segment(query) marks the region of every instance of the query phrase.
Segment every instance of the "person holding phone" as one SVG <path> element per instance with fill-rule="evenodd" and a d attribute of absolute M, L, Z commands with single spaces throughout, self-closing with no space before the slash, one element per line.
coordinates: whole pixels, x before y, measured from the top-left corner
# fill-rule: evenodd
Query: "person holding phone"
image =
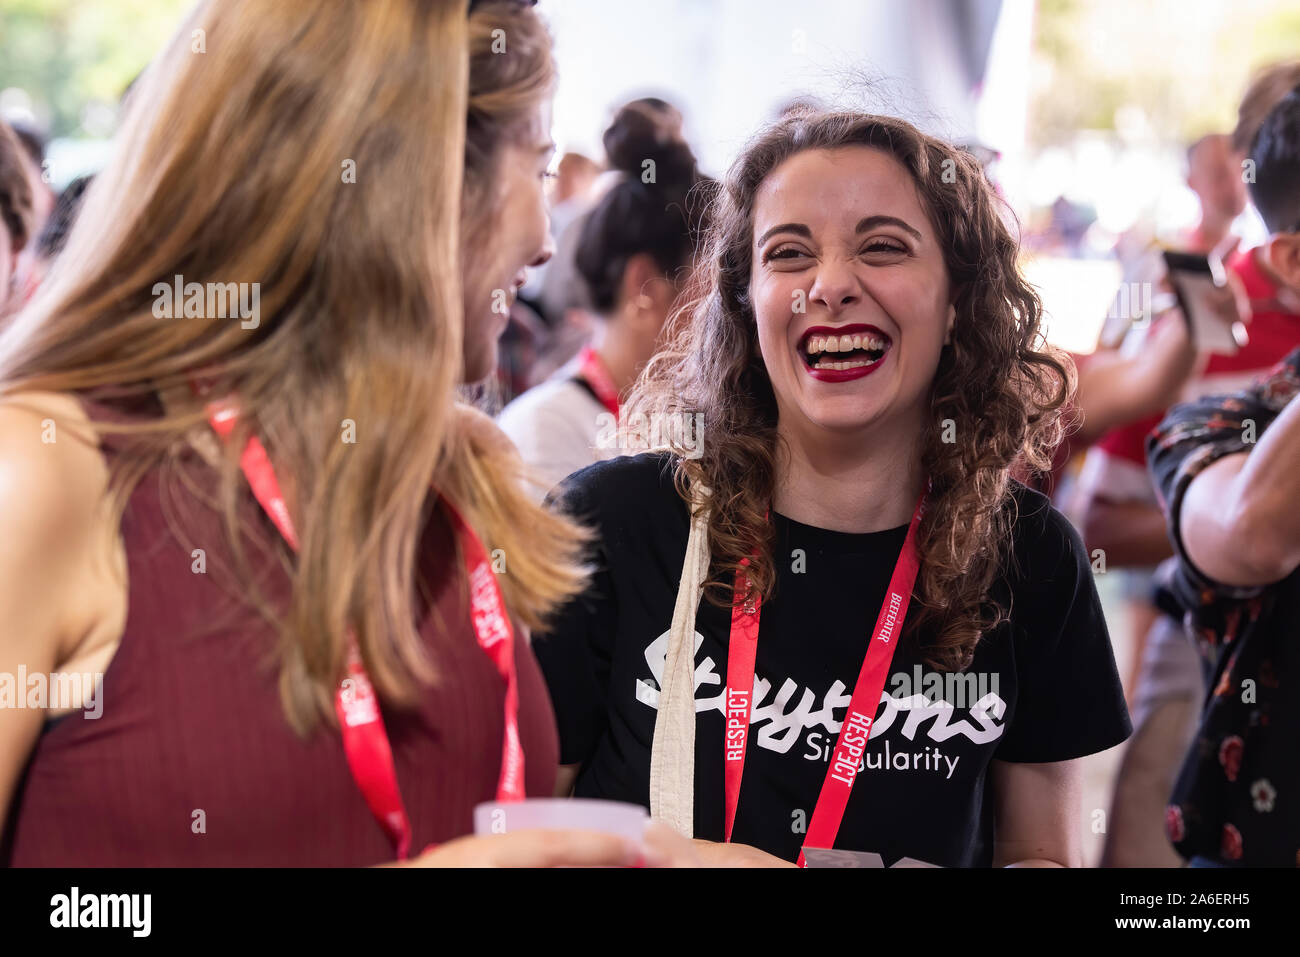
<path fill-rule="evenodd" d="M 59 269 L 0 341 L 0 502 L 6 522 L 0 557 L 0 673 L 38 676 L 81 691 L 0 709 L 0 859 L 15 866 L 490 864 L 628 864 L 674 853 L 606 835 L 577 832 L 468 837 L 475 804 L 552 793 L 556 762 L 556 727 L 526 633 L 581 585 L 579 528 L 532 505 L 520 485 L 521 463 L 489 419 L 456 403 L 456 387 L 491 374 L 504 317 L 490 307 L 550 252 L 542 188 L 551 152 L 548 112 L 554 76 L 549 36 L 529 3 L 495 0 L 470 4 L 387 0 L 348 4 L 213 0 L 200 3 L 135 88 L 115 156 L 90 189 Z M 508 556 L 509 575 L 496 576 L 492 553 Z"/>
<path fill-rule="evenodd" d="M 1091 569 L 1076 532 L 1043 496 L 1010 479 L 1017 463 L 1046 468 L 1070 384 L 1068 360 L 1040 340 L 1040 300 L 1018 271 L 1017 246 L 977 160 L 895 118 L 801 110 L 759 135 L 731 167 L 710 232 L 708 286 L 635 388 L 628 407 L 669 438 L 665 449 L 592 465 L 567 479 L 556 499 L 562 511 L 595 526 L 593 580 L 533 644 L 551 690 L 561 733 L 561 792 L 641 803 L 679 832 L 700 840 L 706 863 L 786 864 L 806 860 L 805 849 L 835 847 L 947 866 L 1080 864 L 1079 757 L 1119 744 L 1130 728 Z M 700 413 L 705 426 L 697 449 L 673 441 L 672 417 Z"/>
<path fill-rule="evenodd" d="M 1138 600 L 1150 609 L 1135 668 L 1133 707 L 1136 730 L 1117 775 L 1104 861 L 1115 866 L 1177 866 L 1181 861 L 1169 845 L 1162 823 L 1178 760 L 1195 729 L 1205 688 L 1202 666 L 1183 633 L 1181 608 L 1171 598 L 1168 585 L 1174 551 L 1146 459 L 1146 439 L 1166 413 L 1159 412 L 1112 431 L 1090 453 L 1080 480 L 1082 499 L 1081 518 L 1087 546 L 1104 551 L 1108 568 L 1154 569 Z M 1272 262 L 1278 244 L 1271 239 L 1263 245 L 1226 256 L 1221 281 L 1214 279 L 1215 255 L 1199 262 L 1175 257 L 1170 275 L 1189 315 L 1169 315 L 1162 322 L 1184 322 L 1200 352 L 1196 372 L 1181 392 L 1180 401 L 1242 390 L 1300 344 L 1300 296 Z M 1268 223 L 1264 208 L 1271 186 L 1261 184 L 1253 139 L 1249 159 L 1255 167 L 1255 183 L 1249 184 L 1251 198 Z M 1300 186 L 1275 160 L 1270 175 L 1290 189 Z M 1260 92 L 1252 88 L 1243 101 L 1243 112 L 1256 113 Z M 1237 318 L 1245 319 L 1245 343 L 1240 346 L 1230 327 Z"/>
<path fill-rule="evenodd" d="M 1162 246 L 1139 228 L 1120 236 L 1114 252 L 1125 265 L 1123 281 L 1092 353 L 1073 356 L 1078 369 L 1078 387 L 1074 402 L 1076 428 L 1059 447 L 1052 473 L 1036 484 L 1050 495 L 1073 456 L 1086 452 L 1100 440 L 1109 445 L 1126 425 L 1158 416 L 1179 399 L 1187 382 L 1203 371 L 1204 361 L 1188 327 L 1166 315 L 1176 304 L 1162 256 Z M 1173 239 L 1173 248 L 1191 254 L 1224 255 L 1236 246 L 1231 227 L 1248 202 L 1238 166 L 1246 148 L 1237 146 L 1235 138 L 1220 134 L 1206 134 L 1187 147 L 1187 185 L 1196 195 L 1200 209 L 1199 222 Z M 1092 508 L 1091 519 L 1102 506 L 1084 499 L 1098 478 L 1089 473 L 1084 484 L 1085 495 L 1072 496 L 1066 512 Z M 1149 627 L 1151 613 L 1145 599 L 1128 603 L 1141 631 Z M 1112 464 L 1109 451 L 1101 448 L 1090 455 L 1090 469 Z M 1151 322 L 1151 329 L 1134 329 L 1136 321 Z"/>

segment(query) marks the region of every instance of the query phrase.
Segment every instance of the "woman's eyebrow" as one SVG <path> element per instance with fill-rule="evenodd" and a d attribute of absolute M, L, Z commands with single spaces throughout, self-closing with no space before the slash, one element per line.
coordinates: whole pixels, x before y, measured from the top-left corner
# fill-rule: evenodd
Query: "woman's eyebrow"
<path fill-rule="evenodd" d="M 884 215 L 875 215 L 862 218 L 856 226 L 855 234 L 860 234 L 881 225 L 894 225 L 904 230 L 910 234 L 918 241 L 922 241 L 923 237 L 920 232 L 915 229 L 902 219 L 896 217 Z"/>
<path fill-rule="evenodd" d="M 767 230 L 756 240 L 755 246 L 761 246 L 773 235 L 782 232 L 788 232 L 796 234 L 808 239 L 812 238 L 810 229 L 805 225 L 797 223 L 787 223 L 777 225 Z"/>

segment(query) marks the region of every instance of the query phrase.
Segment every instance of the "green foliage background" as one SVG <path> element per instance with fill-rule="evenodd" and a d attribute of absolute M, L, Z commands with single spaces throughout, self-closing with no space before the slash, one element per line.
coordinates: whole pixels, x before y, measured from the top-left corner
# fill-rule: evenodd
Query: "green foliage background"
<path fill-rule="evenodd" d="M 1235 123 L 1238 101 L 1253 71 L 1263 65 L 1300 58 L 1300 4 L 1293 0 L 1037 0 L 1028 131 L 1030 150 L 1069 142 L 1079 130 L 1114 130 L 1116 111 L 1125 106 L 1140 108 L 1157 141 L 1186 143 L 1207 132 L 1229 132 Z"/>
<path fill-rule="evenodd" d="M 1186 141 L 1204 132 L 1229 129 L 1235 119 L 1236 102 L 1251 72 L 1262 64 L 1300 56 L 1300 4 L 1294 0 L 1037 0 L 1030 88 L 1029 137 L 1031 150 L 1069 141 L 1079 129 L 1112 130 L 1120 106 L 1137 106 L 1146 117 L 1157 139 Z M 178 27 L 192 0 L 0 0 L 0 88 L 21 87 L 33 98 L 38 115 L 56 136 L 77 134 L 85 107 L 92 102 L 116 103 L 125 88 Z M 862 2 L 902 2 L 906 0 L 858 0 Z"/>
<path fill-rule="evenodd" d="M 53 136 L 77 135 L 85 106 L 96 101 L 115 104 L 128 84 L 145 66 L 178 27 L 191 4 L 186 0 L 0 0 L 0 89 L 19 86 L 31 96 L 39 119 L 48 125 Z"/>

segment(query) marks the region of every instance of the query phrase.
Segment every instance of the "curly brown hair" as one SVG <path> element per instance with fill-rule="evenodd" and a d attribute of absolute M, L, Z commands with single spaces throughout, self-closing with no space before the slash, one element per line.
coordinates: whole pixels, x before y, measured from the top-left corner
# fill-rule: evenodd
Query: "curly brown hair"
<path fill-rule="evenodd" d="M 711 571 L 704 593 L 711 603 L 725 607 L 758 594 L 769 598 L 774 587 L 773 532 L 767 517 L 777 480 L 777 401 L 759 350 L 756 320 L 749 298 L 754 197 L 768 174 L 799 151 L 859 146 L 880 150 L 899 161 L 914 180 L 936 230 L 953 291 L 956 316 L 949 345 L 943 351 L 929 397 L 933 424 L 923 444 L 922 463 L 931 479 L 931 494 L 917 536 L 921 564 L 906 638 L 936 670 L 967 668 L 979 637 L 1007 615 L 990 597 L 990 589 L 1008 559 L 1016 505 L 1011 493 L 1012 469 L 1045 471 L 1065 429 L 1061 413 L 1075 382 L 1070 358 L 1046 344 L 1041 331 L 1042 304 L 1017 267 L 1018 241 L 1000 215 L 1004 209 L 973 155 L 923 133 L 901 119 L 850 112 L 799 112 L 776 123 L 756 138 L 733 165 L 716 201 L 708 248 L 709 275 L 694 298 L 676 318 L 671 343 L 646 367 L 628 407 L 663 422 L 683 414 L 703 412 L 709 439 L 696 449 L 677 448 L 671 435 L 664 444 L 675 455 L 677 491 L 690 503 L 692 486 L 709 488 Z M 734 597 L 732 581 L 746 558 L 750 593 Z"/>

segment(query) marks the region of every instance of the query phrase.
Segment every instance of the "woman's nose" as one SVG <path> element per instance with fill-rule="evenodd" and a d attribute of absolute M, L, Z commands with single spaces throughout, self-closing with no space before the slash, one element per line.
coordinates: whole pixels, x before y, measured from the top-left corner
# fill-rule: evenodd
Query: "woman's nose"
<path fill-rule="evenodd" d="M 545 234 L 543 245 L 537 256 L 528 265 L 532 267 L 538 267 L 544 264 L 552 258 L 556 250 L 556 245 L 555 240 L 548 228 Z"/>
<path fill-rule="evenodd" d="M 834 314 L 861 300 L 862 294 L 856 277 L 851 269 L 842 264 L 827 262 L 819 268 L 808 298 L 823 305 Z"/>

